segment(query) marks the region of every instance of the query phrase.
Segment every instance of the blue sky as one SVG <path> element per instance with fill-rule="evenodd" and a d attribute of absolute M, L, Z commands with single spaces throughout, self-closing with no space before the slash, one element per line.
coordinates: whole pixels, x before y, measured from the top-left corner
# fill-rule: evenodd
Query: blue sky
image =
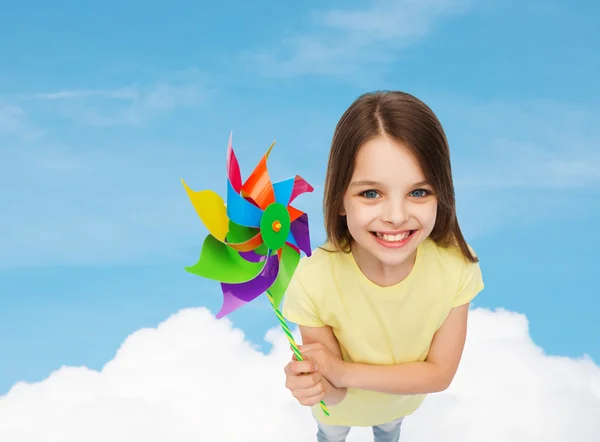
<path fill-rule="evenodd" d="M 141 328 L 152 327 L 184 307 L 206 306 L 216 313 L 222 300 L 218 285 L 186 273 L 182 268 L 196 261 L 206 232 L 188 200 L 179 178 L 195 189 L 209 188 L 225 195 L 225 154 L 230 130 L 245 177 L 275 138 L 278 142 L 268 163 L 275 181 L 299 173 L 315 187 L 315 193 L 298 199 L 298 207 L 309 212 L 314 247 L 323 237 L 320 201 L 329 144 L 338 117 L 360 93 L 377 89 L 399 89 L 415 94 L 432 106 L 446 128 L 452 151 L 460 218 L 467 238 L 481 257 L 486 287 L 474 305 L 525 313 L 532 337 L 547 353 L 575 357 L 587 354 L 600 361 L 597 336 L 599 237 L 595 234 L 600 208 L 600 130 L 595 123 L 599 117 L 600 7 L 596 2 L 538 1 L 524 3 L 477 0 L 381 1 L 369 2 L 219 2 L 206 5 L 191 1 L 82 3 L 73 1 L 35 2 L 4 7 L 0 19 L 0 179 L 0 395 L 17 381 L 39 381 L 64 364 L 100 369 L 111 358 L 128 335 Z M 265 299 L 261 299 L 229 317 L 254 342 L 267 348 L 262 336 L 276 324 Z"/>

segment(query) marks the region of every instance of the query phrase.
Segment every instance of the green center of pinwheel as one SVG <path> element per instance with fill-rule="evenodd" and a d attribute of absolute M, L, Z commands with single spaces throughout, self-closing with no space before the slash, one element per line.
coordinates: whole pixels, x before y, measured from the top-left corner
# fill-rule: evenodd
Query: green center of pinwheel
<path fill-rule="evenodd" d="M 279 203 L 272 203 L 265 209 L 260 222 L 260 229 L 263 241 L 268 248 L 272 250 L 277 250 L 284 246 L 289 234 L 291 223 L 289 213 L 286 207 Z"/>

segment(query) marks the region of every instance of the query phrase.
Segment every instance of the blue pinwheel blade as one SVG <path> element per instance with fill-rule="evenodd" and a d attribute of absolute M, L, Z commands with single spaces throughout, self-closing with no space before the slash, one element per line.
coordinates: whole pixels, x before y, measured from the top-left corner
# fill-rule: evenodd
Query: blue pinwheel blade
<path fill-rule="evenodd" d="M 281 204 L 286 206 L 289 204 L 292 194 L 294 186 L 295 181 L 294 177 L 288 179 L 274 183 L 273 182 L 273 187 L 275 195 L 275 201 Z"/>
<path fill-rule="evenodd" d="M 260 223 L 263 211 L 245 199 L 234 190 L 229 180 L 227 180 L 227 205 L 226 209 L 228 218 L 235 223 L 243 226 L 260 228 Z"/>

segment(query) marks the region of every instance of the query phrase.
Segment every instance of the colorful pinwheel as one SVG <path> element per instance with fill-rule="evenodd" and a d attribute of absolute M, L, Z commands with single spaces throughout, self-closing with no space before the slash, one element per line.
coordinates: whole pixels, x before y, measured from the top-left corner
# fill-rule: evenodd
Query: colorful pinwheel
<path fill-rule="evenodd" d="M 190 273 L 220 282 L 224 298 L 222 306 L 216 317 L 220 319 L 266 292 L 272 306 L 298 360 L 303 360 L 279 307 L 290 280 L 299 263 L 301 250 L 310 257 L 311 249 L 307 214 L 291 206 L 295 198 L 304 193 L 313 191 L 312 186 L 299 176 L 272 183 L 267 170 L 267 160 L 275 143 L 273 142 L 248 179 L 242 184 L 240 168 L 232 147 L 232 139 L 230 135 L 227 156 L 227 206 L 220 196 L 211 190 L 193 191 L 181 180 L 194 207 L 209 233 L 204 241 L 200 257 L 196 264 L 185 268 Z M 325 414 L 329 415 L 325 404 L 321 400 L 321 407 Z"/>

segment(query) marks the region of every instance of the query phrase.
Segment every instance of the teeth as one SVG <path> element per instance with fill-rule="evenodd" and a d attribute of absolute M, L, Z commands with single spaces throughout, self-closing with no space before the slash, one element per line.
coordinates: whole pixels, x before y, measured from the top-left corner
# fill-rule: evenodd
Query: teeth
<path fill-rule="evenodd" d="M 393 235 L 381 234 L 383 233 L 376 232 L 376 236 L 381 239 L 388 242 L 396 242 L 401 241 L 408 237 L 410 233 L 410 231 L 408 231 L 401 234 Z"/>

